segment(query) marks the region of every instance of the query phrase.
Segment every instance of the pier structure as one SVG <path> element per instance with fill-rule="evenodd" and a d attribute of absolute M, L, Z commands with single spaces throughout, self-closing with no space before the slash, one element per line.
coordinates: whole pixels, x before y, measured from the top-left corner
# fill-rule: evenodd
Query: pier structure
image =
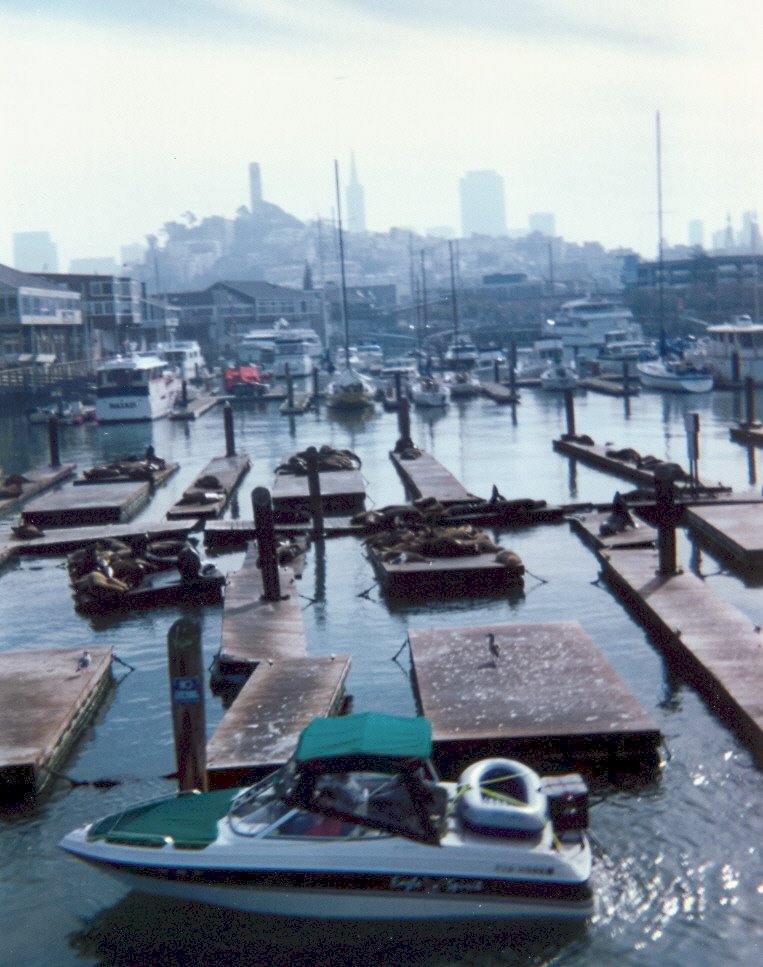
<path fill-rule="evenodd" d="M 654 768 L 661 736 L 653 721 L 580 625 L 573 621 L 411 629 L 409 633 L 414 688 L 419 711 L 431 721 L 436 756 L 443 772 L 454 776 L 466 762 L 489 755 L 513 755 L 531 762 L 598 769 L 636 771 Z"/>
<path fill-rule="evenodd" d="M 149 500 L 154 492 L 150 481 L 133 481 L 129 482 L 96 483 L 91 486 L 75 486 L 71 484 L 53 492 L 44 494 L 32 500 L 24 507 L 22 515 L 24 522 L 41 528 L 69 527 L 124 522 L 135 516 Z"/>
<path fill-rule="evenodd" d="M 59 769 L 81 730 L 104 696 L 111 682 L 112 650 L 108 647 L 94 647 L 87 650 L 80 648 L 36 650 L 0 653 L 0 803 L 25 801 L 40 794 Z"/>
<path fill-rule="evenodd" d="M 224 398 L 204 394 L 191 399 L 184 405 L 177 404 L 169 415 L 169 419 L 175 421 L 192 421 L 197 419 L 206 413 L 211 409 L 225 402 Z"/>
<path fill-rule="evenodd" d="M 328 515 L 354 514 L 363 509 L 366 497 L 366 490 L 364 478 L 359 470 L 338 470 L 336 471 L 320 471 L 318 475 L 320 494 L 320 501 L 323 512 Z M 305 519 L 310 514 L 312 505 L 308 474 L 300 474 L 278 473 L 275 477 L 272 489 L 273 510 L 276 523 Z"/>
<path fill-rule="evenodd" d="M 12 513 L 33 498 L 61 483 L 74 475 L 76 469 L 74 464 L 56 464 L 27 470 L 22 474 L 12 475 L 4 480 L 0 486 L 0 514 Z"/>
<path fill-rule="evenodd" d="M 192 519 L 198 521 L 219 517 L 223 512 L 236 488 L 250 467 L 251 461 L 247 455 L 238 455 L 230 451 L 228 455 L 212 459 L 184 492 L 180 500 L 169 509 L 166 515 L 168 520 Z"/>
<path fill-rule="evenodd" d="M 391 452 L 390 457 L 410 497 L 415 500 L 427 497 L 435 499 L 444 507 L 455 503 L 476 500 L 475 496 L 465 489 L 459 481 L 429 453 L 412 447 Z"/>

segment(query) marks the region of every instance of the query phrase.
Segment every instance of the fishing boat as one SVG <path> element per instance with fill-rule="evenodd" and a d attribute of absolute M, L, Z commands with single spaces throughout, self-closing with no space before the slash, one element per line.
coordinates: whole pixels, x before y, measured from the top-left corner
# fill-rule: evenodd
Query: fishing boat
<path fill-rule="evenodd" d="M 351 362 L 351 355 L 353 348 L 350 344 L 349 319 L 346 284 L 343 233 L 341 215 L 338 163 L 334 162 L 338 219 L 338 235 L 341 271 L 342 299 L 341 303 L 344 338 L 343 353 L 343 361 L 338 372 L 326 388 L 326 402 L 329 407 L 338 411 L 366 410 L 372 406 L 376 393 L 376 388 L 370 379 L 359 372 Z"/>
<path fill-rule="evenodd" d="M 712 373 L 707 367 L 694 365 L 690 360 L 666 357 L 661 357 L 654 360 L 649 360 L 637 363 L 636 368 L 640 382 L 646 388 L 675 392 L 690 393 L 707 393 L 713 388 L 714 382 Z"/>
<path fill-rule="evenodd" d="M 228 367 L 224 370 L 223 379 L 224 392 L 237 400 L 244 400 L 261 399 L 268 391 L 270 387 L 264 375 L 255 364 Z"/>
<path fill-rule="evenodd" d="M 327 919 L 399 921 L 408 920 L 584 918 L 592 913 L 591 851 L 586 831 L 588 812 L 586 787 L 578 775 L 543 779 L 518 761 L 490 758 L 465 769 L 456 783 L 442 781 L 431 766 L 431 729 L 427 719 L 365 713 L 314 720 L 303 730 L 289 762 L 248 789 L 182 793 L 135 806 L 74 830 L 60 841 L 62 849 L 139 891 L 260 914 Z"/>
<path fill-rule="evenodd" d="M 147 421 L 167 416 L 172 410 L 180 390 L 181 384 L 172 368 L 164 358 L 154 351 L 137 351 L 124 355 L 120 355 L 106 360 L 97 367 L 96 418 L 99 423 Z"/>
<path fill-rule="evenodd" d="M 550 366 L 540 375 L 540 385 L 544 390 L 555 391 L 560 391 L 574 389 L 577 385 L 578 381 L 578 377 L 574 368 L 562 363 L 558 363 Z"/>

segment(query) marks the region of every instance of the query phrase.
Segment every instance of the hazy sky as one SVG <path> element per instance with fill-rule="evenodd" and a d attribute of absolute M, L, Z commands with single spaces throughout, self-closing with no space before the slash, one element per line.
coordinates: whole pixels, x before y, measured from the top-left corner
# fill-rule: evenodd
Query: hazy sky
<path fill-rule="evenodd" d="M 348 180 L 350 150 L 355 152 L 369 228 L 452 226 L 459 231 L 458 181 L 466 170 L 494 169 L 505 178 L 508 227 L 523 228 L 531 211 L 555 212 L 558 232 L 572 241 L 598 240 L 608 247 L 628 245 L 653 258 L 657 247 L 655 113 L 662 115 L 664 234 L 669 243 L 686 242 L 689 218 L 703 218 L 709 245 L 711 231 L 723 227 L 728 212 L 736 228 L 744 210 L 760 208 L 763 158 L 763 3 L 754 0 L 371 0 L 0 0 L 0 75 L 4 137 L 0 157 L 0 262 L 12 264 L 12 232 L 48 230 L 57 244 L 62 271 L 72 257 L 118 256 L 120 245 L 138 242 L 187 211 L 231 217 L 248 199 L 247 165 L 260 161 L 264 197 L 303 219 L 332 213 L 334 157 Z"/>

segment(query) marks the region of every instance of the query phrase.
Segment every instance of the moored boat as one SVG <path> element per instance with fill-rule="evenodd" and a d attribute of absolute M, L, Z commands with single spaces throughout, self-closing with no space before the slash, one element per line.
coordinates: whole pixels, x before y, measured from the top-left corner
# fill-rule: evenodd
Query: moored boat
<path fill-rule="evenodd" d="M 142 892 L 208 903 L 254 913 L 329 919 L 402 920 L 584 918 L 592 913 L 591 851 L 587 836 L 587 792 L 577 775 L 548 780 L 510 759 L 488 760 L 463 772 L 458 783 L 441 781 L 431 766 L 431 730 L 427 719 L 366 713 L 312 721 L 301 734 L 294 754 L 284 766 L 248 789 L 179 794 L 139 805 L 76 829 L 61 840 L 61 848 Z"/>
<path fill-rule="evenodd" d="M 636 368 L 640 382 L 644 387 L 653 389 L 676 392 L 693 393 L 702 393 L 709 392 L 713 387 L 713 376 L 708 368 L 695 365 L 689 361 L 681 359 L 672 359 L 668 357 L 661 358 L 637 363 Z"/>
<path fill-rule="evenodd" d="M 436 376 L 420 374 L 409 378 L 406 391 L 410 400 L 415 406 L 436 408 L 447 406 L 450 399 L 450 391 L 447 384 Z"/>
<path fill-rule="evenodd" d="M 138 421 L 148 421 L 167 416 L 171 412 L 180 389 L 180 382 L 166 360 L 153 351 L 137 352 L 121 355 L 103 361 L 97 368 L 96 418 L 99 423 Z"/>
<path fill-rule="evenodd" d="M 540 376 L 540 385 L 544 390 L 555 391 L 559 391 L 573 389 L 577 386 L 578 380 L 576 371 L 572 367 L 559 362 L 547 368 Z"/>
<path fill-rule="evenodd" d="M 736 315 L 731 321 L 707 326 L 705 336 L 690 350 L 685 353 L 686 358 L 698 365 L 706 366 L 718 382 L 731 383 L 751 377 L 756 384 L 763 384 L 763 323 L 753 321 L 749 315 Z"/>
<path fill-rule="evenodd" d="M 326 391 L 326 402 L 329 407 L 343 410 L 361 409 L 373 406 L 376 390 L 372 381 L 367 377 L 353 369 L 349 367 L 340 371 L 328 385 Z"/>

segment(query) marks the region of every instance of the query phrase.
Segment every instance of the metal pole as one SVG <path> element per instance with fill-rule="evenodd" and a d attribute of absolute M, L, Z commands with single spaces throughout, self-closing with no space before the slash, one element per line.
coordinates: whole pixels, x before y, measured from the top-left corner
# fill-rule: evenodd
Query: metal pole
<path fill-rule="evenodd" d="M 208 787 L 206 763 L 206 738 L 204 692 L 204 669 L 201 644 L 201 626 L 197 619 L 184 617 L 176 620 L 168 632 L 168 661 L 174 737 L 178 777 L 178 786 L 181 791 L 197 790 L 206 791 Z"/>
<path fill-rule="evenodd" d="M 318 461 L 318 450 L 312 446 L 307 449 L 306 454 L 307 473 L 311 514 L 313 522 L 313 537 L 320 540 L 325 536 L 322 499 L 321 494 Z"/>
<path fill-rule="evenodd" d="M 262 575 L 263 589 L 262 600 L 273 601 L 281 599 L 279 575 L 271 498 L 270 492 L 265 487 L 257 487 L 252 492 L 251 497 L 252 501 L 260 570 Z"/>
<path fill-rule="evenodd" d="M 235 446 L 233 420 L 233 412 L 230 402 L 226 401 L 224 405 L 224 423 L 226 447 L 226 456 L 231 457 L 236 455 Z"/>

